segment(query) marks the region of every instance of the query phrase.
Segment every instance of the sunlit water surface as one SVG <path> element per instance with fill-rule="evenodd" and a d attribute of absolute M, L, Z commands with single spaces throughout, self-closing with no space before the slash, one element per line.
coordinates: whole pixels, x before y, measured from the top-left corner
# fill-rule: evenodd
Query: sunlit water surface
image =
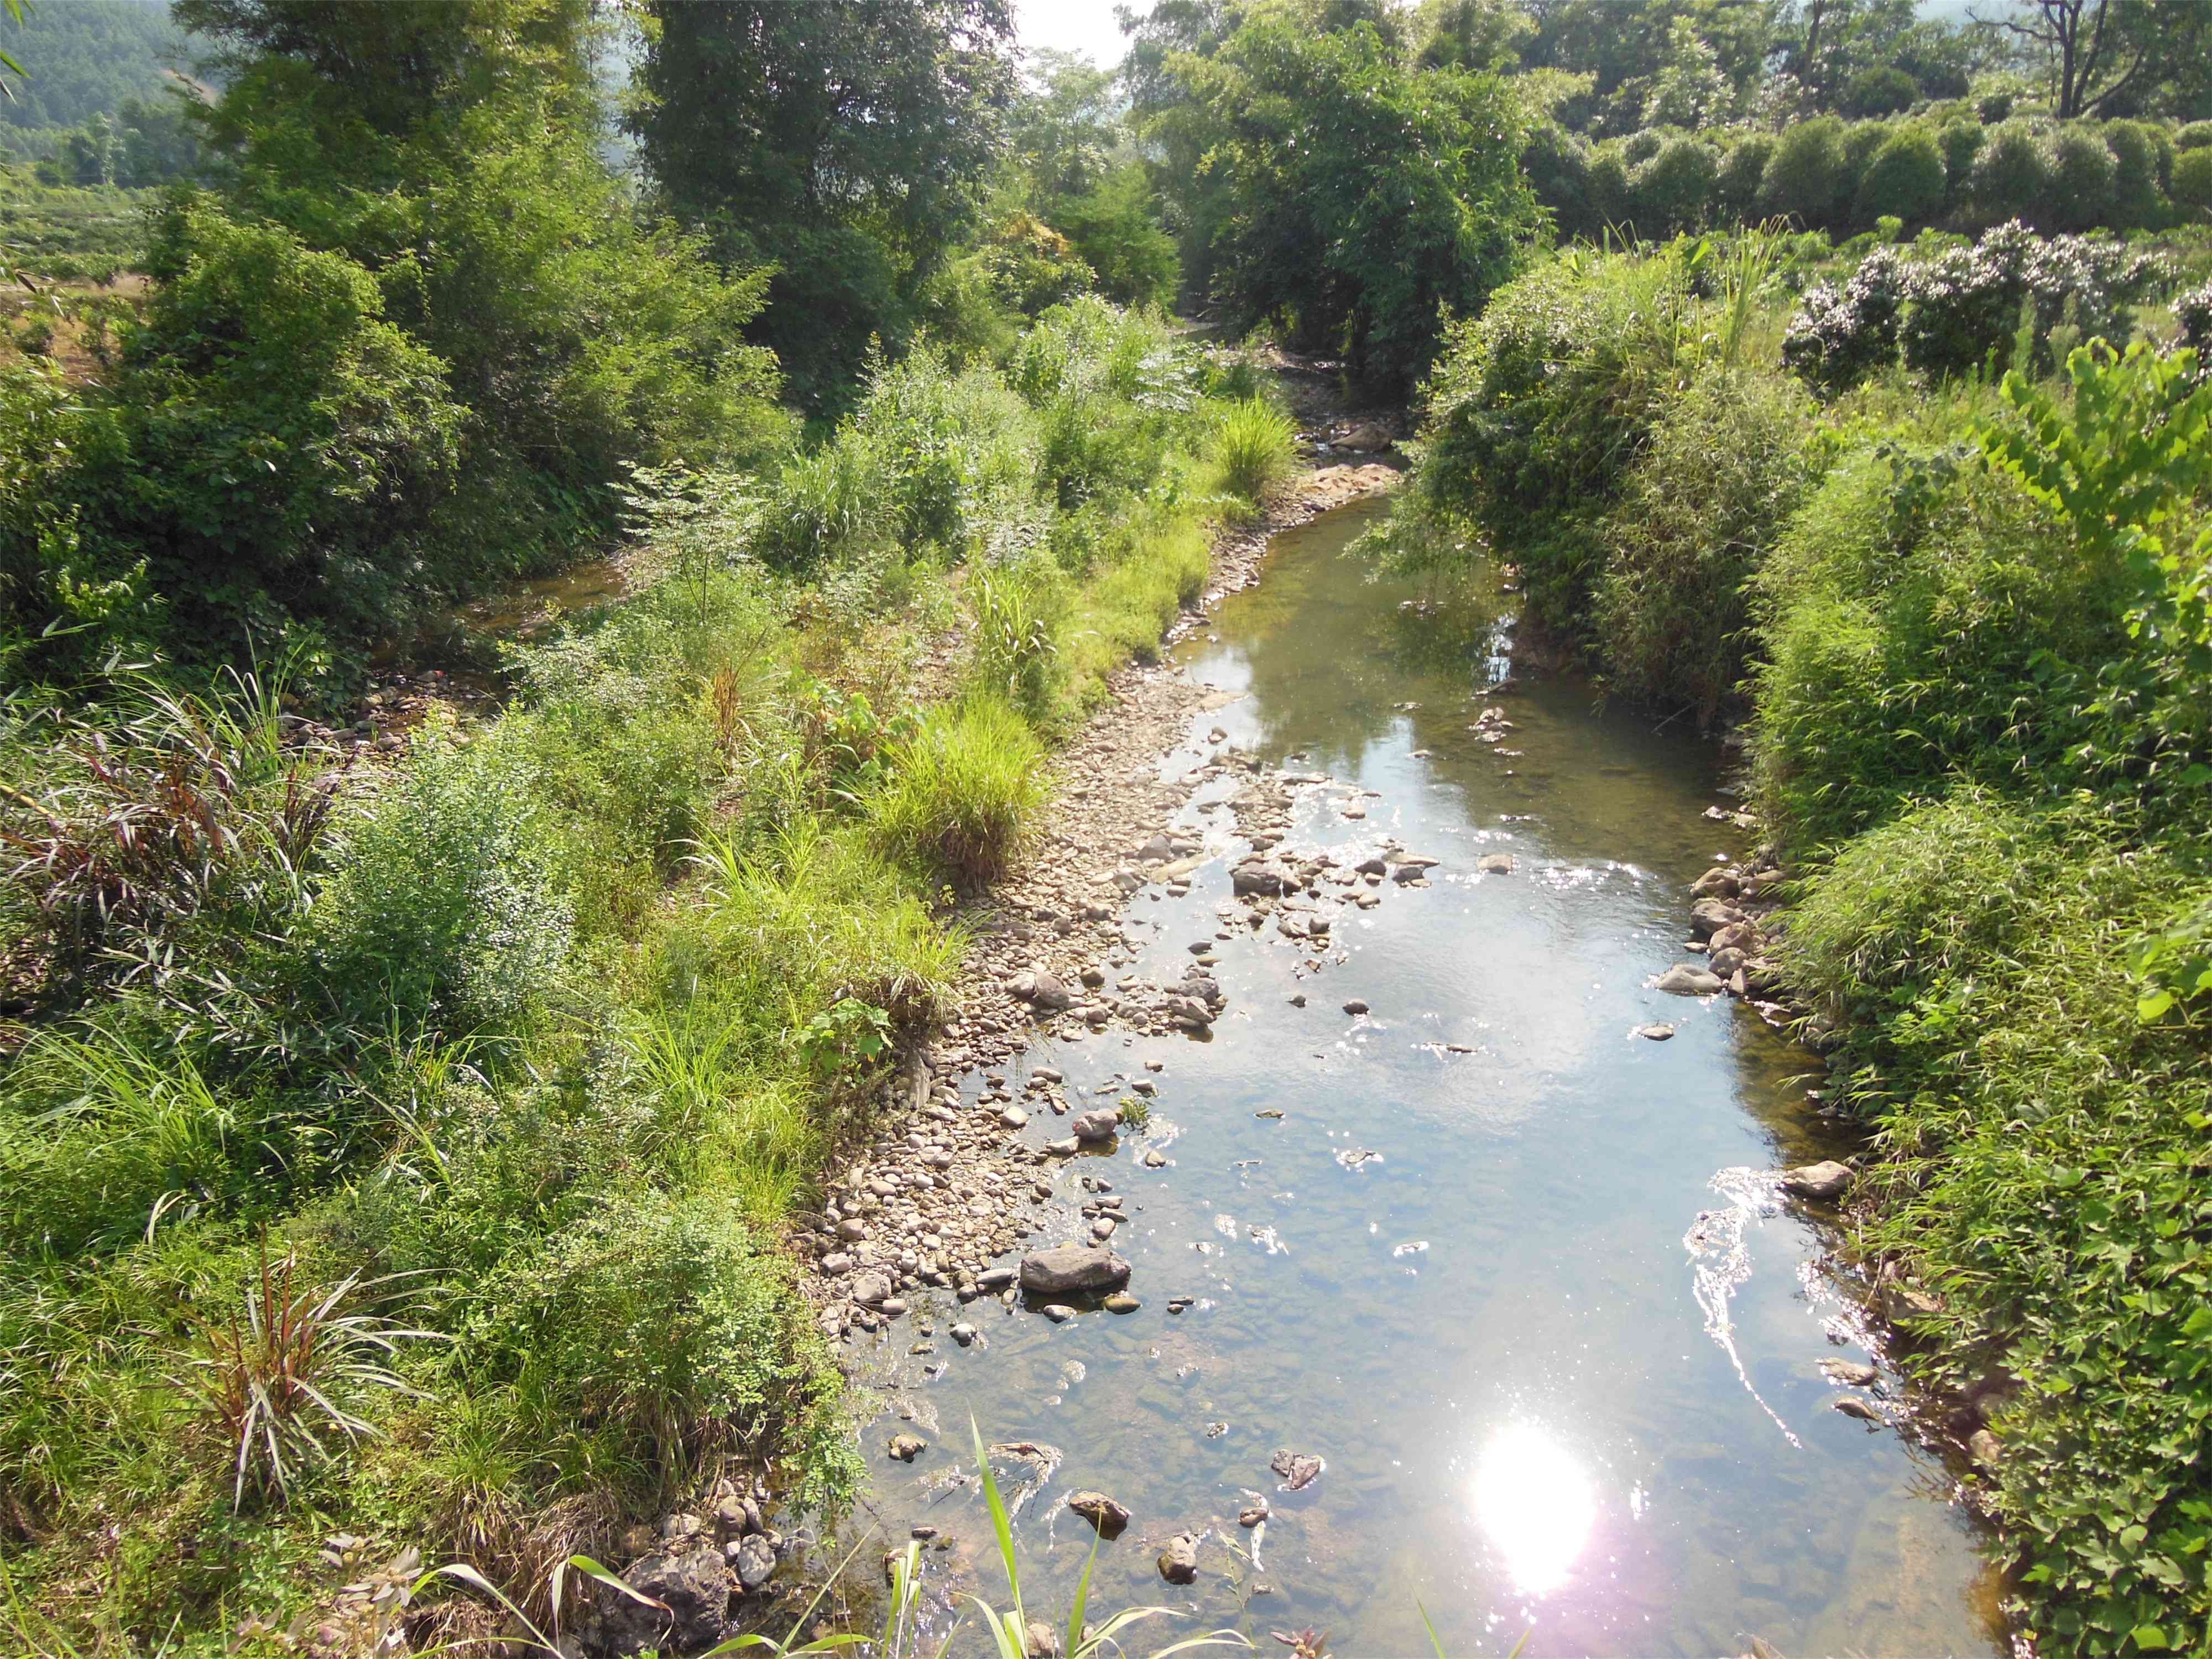
<path fill-rule="evenodd" d="M 1164 1604 L 1254 1637 L 1315 1626 L 1340 1655 L 1429 1653 L 1424 1608 L 1449 1652 L 1547 1655 L 1738 1655 L 1755 1634 L 1788 1654 L 1996 1654 L 1990 1585 L 1940 1462 L 1832 1409 L 1820 1358 L 1866 1354 L 1820 1266 L 1822 1237 L 1751 1174 L 1832 1151 L 1803 1104 L 1809 1060 L 1736 1005 L 1668 998 L 1646 982 L 1680 955 L 1689 882 L 1738 841 L 1702 815 L 1718 777 L 1711 748 L 1631 711 L 1599 712 L 1584 685 L 1540 682 L 1504 701 L 1517 728 L 1495 747 L 1469 731 L 1489 669 L 1486 630 L 1425 620 L 1346 546 L 1376 509 L 1354 507 L 1279 538 L 1263 578 L 1178 653 L 1191 675 L 1243 697 L 1201 719 L 1162 775 L 1188 770 L 1212 725 L 1262 758 L 1374 791 L 1354 821 L 1344 791 L 1309 795 L 1292 843 L 1371 847 L 1386 835 L 1443 860 L 1432 881 L 1336 923 L 1347 960 L 1299 979 L 1299 953 L 1269 930 L 1218 945 L 1230 1010 L 1210 1042 L 1106 1037 L 1042 1046 L 1030 1060 L 1063 1069 L 1072 1094 L 1163 1060 L 1149 1139 L 1065 1168 L 1042 1240 L 1079 1236 L 1079 1176 L 1110 1179 L 1131 1216 L 1117 1238 L 1144 1309 L 1058 1325 L 995 1303 L 921 1304 L 937 1352 L 915 1358 L 909 1322 L 875 1349 L 884 1401 L 915 1417 L 933 1446 L 912 1468 L 884 1458 L 889 1415 L 865 1437 L 875 1481 L 860 1520 L 898 1542 L 916 1522 L 939 1529 L 925 1556 L 932 1596 L 1003 1588 L 975 1483 L 956 1481 L 971 1414 L 989 1439 L 1056 1448 L 1062 1461 L 1017 1516 L 1030 1609 L 1063 1610 L 1093 1538 L 1063 1501 L 1077 1487 L 1103 1489 L 1135 1511 L 1129 1531 L 1099 1549 L 1091 1607 Z M 1175 900 L 1152 887 L 1129 906 L 1147 937 L 1136 969 L 1176 978 L 1229 892 L 1224 858 Z M 1199 1583 L 1171 1589 L 1152 1565 L 1168 1536 L 1204 1530 Z M 1268 1468 L 1279 1447 L 1322 1456 L 1326 1472 L 1294 1494 Z M 1261 1534 L 1238 1527 L 1237 1513 L 1264 1493 L 1273 1510 Z M 963 1316 L 986 1340 L 963 1352 L 944 1334 Z M 1476 875 L 1480 854 L 1513 854 L 1512 875 Z M 1140 1168 L 1142 1146 L 1164 1146 L 1170 1167 Z M 1678 1027 L 1663 1043 L 1633 1034 L 1658 1020 Z M 1171 1639 L 1152 1625 L 1133 1651 Z"/>

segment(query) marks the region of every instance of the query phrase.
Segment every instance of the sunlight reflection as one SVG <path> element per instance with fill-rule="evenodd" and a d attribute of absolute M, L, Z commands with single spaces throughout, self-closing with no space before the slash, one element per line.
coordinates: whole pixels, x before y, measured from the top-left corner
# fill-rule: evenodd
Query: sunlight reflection
<path fill-rule="evenodd" d="M 1516 1423 L 1498 1430 L 1483 1449 L 1475 1475 L 1474 1505 L 1480 1523 L 1504 1558 L 1521 1592 L 1533 1595 L 1547 1595 L 1564 1582 L 1595 1519 L 1595 1499 L 1588 1478 L 1580 1464 L 1547 1431 L 1533 1424 Z"/>

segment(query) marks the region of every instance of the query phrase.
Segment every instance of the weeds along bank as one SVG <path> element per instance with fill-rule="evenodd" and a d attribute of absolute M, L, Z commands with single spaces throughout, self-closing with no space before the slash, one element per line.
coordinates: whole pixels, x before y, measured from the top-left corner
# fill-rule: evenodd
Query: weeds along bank
<path fill-rule="evenodd" d="M 1933 1428 L 1960 1443 L 1988 1427 L 1972 1484 L 2000 1524 L 2021 1623 L 2049 1653 L 2201 1650 L 2212 1618 L 2212 1481 L 2199 1457 L 2212 1414 L 2212 1208 L 2206 1205 L 2212 1070 L 2212 392 L 2202 246 L 2170 248 L 2159 263 L 2008 228 L 1924 265 L 1881 252 L 1793 302 L 1773 284 L 1769 245 L 1682 245 L 1629 257 L 1565 252 L 1503 290 L 1480 319 L 1459 327 L 1433 379 L 1417 471 L 1392 531 L 1401 558 L 1465 559 L 1484 546 L 1521 570 L 1529 620 L 1568 641 L 1620 693 L 1704 718 L 1743 710 L 1760 814 L 1793 876 L 1775 947 L 1779 976 L 1830 1054 L 1832 1091 L 1870 1133 L 1852 1241 L 1871 1273 L 1920 1292 L 1888 1297 L 1907 1362 L 1936 1390 Z"/>
<path fill-rule="evenodd" d="M 1249 367 L 1176 345 L 1159 321 L 1086 300 L 1047 314 L 998 366 L 954 372 L 926 349 L 874 373 L 856 413 L 822 445 L 760 475 L 638 474 L 643 591 L 508 657 L 506 712 L 469 730 L 434 719 L 387 772 L 367 773 L 301 741 L 272 682 L 192 697 L 143 676 L 109 681 L 88 708 L 13 703 L 3 738 L 6 961 L 14 1017 L 0 1076 L 0 1506 L 13 1636 L 37 1645 L 225 1630 L 314 1604 L 346 1574 L 316 1563 L 333 1532 L 466 1557 L 521 1590 L 574 1548 L 599 1548 L 726 1451 L 767 1457 L 807 1497 L 836 1499 L 855 1472 L 837 1381 L 777 1248 L 779 1223 L 862 1114 L 896 1048 L 927 1025 L 962 951 L 938 904 L 1012 857 L 1042 793 L 1051 737 L 1103 694 L 1103 672 L 1151 645 L 1204 580 L 1215 522 L 1250 511 L 1290 465 L 1289 429 Z"/>

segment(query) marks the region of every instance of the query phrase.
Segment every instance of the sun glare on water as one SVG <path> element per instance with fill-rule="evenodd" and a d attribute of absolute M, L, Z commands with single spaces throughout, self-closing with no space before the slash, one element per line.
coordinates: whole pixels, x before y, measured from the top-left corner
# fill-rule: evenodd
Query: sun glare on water
<path fill-rule="evenodd" d="M 1546 1595 L 1565 1582 L 1595 1522 L 1595 1498 L 1584 1468 L 1558 1440 L 1534 1424 L 1516 1423 L 1499 1429 L 1482 1449 L 1474 1479 L 1474 1505 L 1480 1524 L 1503 1556 L 1522 1594 Z"/>

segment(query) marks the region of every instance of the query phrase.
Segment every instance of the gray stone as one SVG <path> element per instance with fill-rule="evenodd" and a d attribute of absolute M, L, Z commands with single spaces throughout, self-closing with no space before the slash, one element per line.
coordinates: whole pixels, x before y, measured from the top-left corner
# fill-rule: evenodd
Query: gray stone
<path fill-rule="evenodd" d="M 1127 1283 L 1131 1273 L 1130 1263 L 1109 1251 L 1075 1244 L 1065 1244 L 1032 1252 L 1022 1258 L 1018 1279 L 1023 1291 L 1041 1296 L 1121 1290 Z"/>
<path fill-rule="evenodd" d="M 893 1458 L 904 1462 L 912 1463 L 927 1447 L 927 1443 L 920 1437 L 912 1433 L 902 1432 L 891 1436 L 888 1444 L 889 1455 Z"/>
<path fill-rule="evenodd" d="M 1701 996 L 1717 994 L 1723 989 L 1723 982 L 1718 976 L 1706 970 L 1684 963 L 1669 968 L 1656 980 L 1654 989 L 1674 994 Z"/>
<path fill-rule="evenodd" d="M 1650 1041 L 1662 1042 L 1671 1039 L 1675 1034 L 1675 1028 L 1670 1024 L 1655 1024 L 1637 1027 L 1635 1034 Z"/>
<path fill-rule="evenodd" d="M 1293 1492 L 1302 1490 L 1320 1476 L 1325 1467 L 1323 1460 L 1314 1455 L 1296 1453 L 1285 1448 L 1275 1452 L 1270 1462 L 1270 1468 L 1283 1479 L 1285 1489 Z"/>
<path fill-rule="evenodd" d="M 624 1597 L 615 1601 L 605 1622 L 607 1644 L 617 1652 L 635 1653 L 649 1647 L 687 1650 L 712 1644 L 723 1636 L 726 1613 L 735 1580 L 721 1550 L 702 1540 L 646 1557 L 629 1568 L 623 1581 L 633 1589 L 662 1605 L 649 1607 Z"/>
<path fill-rule="evenodd" d="M 1119 1127 L 1119 1116 L 1115 1111 L 1102 1109 L 1084 1113 L 1076 1117 L 1069 1126 L 1079 1140 L 1094 1142 L 1109 1140 L 1114 1138 Z"/>
<path fill-rule="evenodd" d="M 974 1325 L 963 1322 L 952 1325 L 949 1334 L 958 1346 L 964 1348 L 971 1345 L 976 1339 L 979 1331 Z"/>
<path fill-rule="evenodd" d="M 1197 1549 L 1199 1540 L 1195 1534 L 1184 1533 L 1170 1539 L 1158 1558 L 1158 1568 L 1164 1580 L 1172 1584 L 1187 1585 L 1194 1582 L 1198 1572 Z"/>
<path fill-rule="evenodd" d="M 1355 1017 L 1364 1015 L 1370 1012 L 1368 1004 L 1363 1000 L 1355 998 L 1346 1000 L 1342 1006 L 1343 1011 L 1346 1014 Z"/>
<path fill-rule="evenodd" d="M 1856 1394 L 1836 1396 L 1831 1402 L 1832 1409 L 1859 1420 L 1877 1424 L 1886 1423 L 1887 1419 L 1878 1404 Z"/>
<path fill-rule="evenodd" d="M 1510 854 L 1493 853 L 1482 855 L 1478 860 L 1477 870 L 1482 873 L 1503 875 L 1513 873 L 1516 861 Z"/>
<path fill-rule="evenodd" d="M 1871 1387 L 1879 1380 L 1880 1371 L 1875 1365 L 1862 1362 L 1837 1358 L 1826 1358 L 1820 1361 L 1820 1369 L 1830 1380 L 1846 1387 L 1859 1388 Z"/>
<path fill-rule="evenodd" d="M 1841 1197 L 1850 1188 L 1856 1177 L 1850 1167 L 1836 1160 L 1825 1160 L 1810 1164 L 1790 1169 L 1784 1172 L 1780 1182 L 1784 1190 L 1798 1196 L 1829 1203 Z"/>
<path fill-rule="evenodd" d="M 861 1275 L 854 1281 L 851 1293 L 854 1300 L 864 1305 L 872 1306 L 879 1304 L 890 1297 L 892 1288 L 889 1279 L 883 1273 L 871 1272 Z"/>
<path fill-rule="evenodd" d="M 1033 969 L 1022 971 L 1009 981 L 1007 988 L 1016 997 L 1037 1007 L 1048 1010 L 1064 1010 L 1073 1005 L 1073 997 L 1056 976 L 1045 970 Z"/>
<path fill-rule="evenodd" d="M 1726 901 L 1736 897 L 1741 889 L 1741 883 L 1735 873 L 1724 866 L 1716 866 L 1705 872 L 1692 885 L 1691 890 L 1694 898 L 1713 897 Z"/>
<path fill-rule="evenodd" d="M 1698 901 L 1692 908 L 1691 914 L 1691 926 L 1693 935 L 1700 939 L 1708 939 L 1723 928 L 1746 921 L 1745 914 L 1735 906 L 1719 899 L 1709 898 Z"/>
<path fill-rule="evenodd" d="M 744 1538 L 735 1558 L 735 1567 L 741 1589 L 746 1595 L 757 1592 L 767 1584 L 775 1571 L 776 1557 L 764 1535 L 756 1533 Z"/>
<path fill-rule="evenodd" d="M 1288 884 L 1283 872 L 1273 866 L 1261 863 L 1251 863 L 1238 866 L 1232 872 L 1232 892 L 1238 896 L 1273 896 L 1283 894 Z"/>
<path fill-rule="evenodd" d="M 1967 1449 L 1974 1462 L 1984 1470 L 1993 1470 L 2000 1462 L 2002 1454 L 2000 1443 L 1991 1431 L 1985 1427 L 1975 1431 L 1967 1441 Z"/>
<path fill-rule="evenodd" d="M 1106 1311 L 1118 1315 L 1127 1315 L 1139 1310 L 1143 1305 L 1139 1298 L 1125 1291 L 1116 1291 L 1107 1296 L 1103 1300 L 1103 1305 Z"/>
<path fill-rule="evenodd" d="M 1046 1305 L 1040 1310 L 1046 1318 L 1054 1323 L 1065 1322 L 1077 1317 L 1077 1310 L 1072 1307 L 1062 1304 L 1051 1304 Z"/>

